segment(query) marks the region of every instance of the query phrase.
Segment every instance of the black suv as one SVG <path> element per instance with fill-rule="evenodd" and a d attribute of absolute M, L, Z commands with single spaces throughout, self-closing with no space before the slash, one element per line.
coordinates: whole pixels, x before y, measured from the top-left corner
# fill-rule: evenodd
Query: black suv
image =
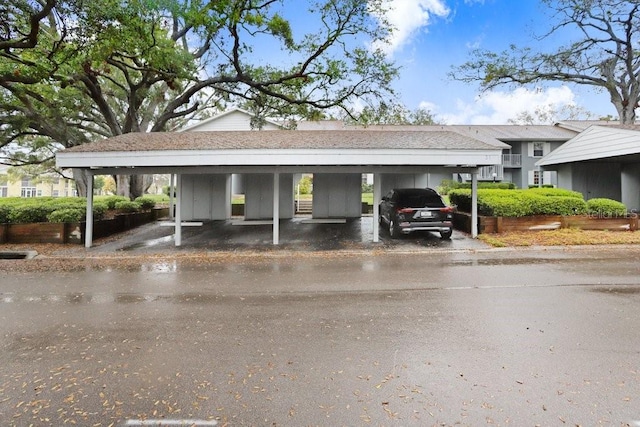
<path fill-rule="evenodd" d="M 380 205 L 380 225 L 387 224 L 391 238 L 397 238 L 400 233 L 408 234 L 414 231 L 436 231 L 440 233 L 442 239 L 449 239 L 452 234 L 454 209 L 444 203 L 443 199 L 435 190 L 428 188 L 424 189 L 416 188 L 405 188 L 403 189 L 394 189 L 382 198 Z"/>

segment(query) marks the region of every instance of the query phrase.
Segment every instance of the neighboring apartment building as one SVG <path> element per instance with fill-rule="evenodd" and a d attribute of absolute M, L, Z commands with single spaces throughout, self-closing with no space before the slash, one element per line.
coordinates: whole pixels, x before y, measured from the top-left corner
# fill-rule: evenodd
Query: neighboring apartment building
<path fill-rule="evenodd" d="M 40 176 L 36 179 L 29 176 L 23 176 L 19 179 L 12 181 L 7 173 L 9 166 L 0 166 L 0 197 L 60 197 L 77 196 L 74 179 L 72 179 L 52 174 L 50 175 Z"/>
<path fill-rule="evenodd" d="M 478 177 L 479 181 L 512 182 L 519 188 L 526 188 L 530 186 L 549 185 L 558 186 L 557 172 L 553 171 L 543 171 L 534 163 L 577 135 L 580 132 L 576 128 L 560 125 L 429 125 L 425 126 L 409 125 L 372 125 L 367 127 L 368 130 L 435 131 L 447 130 L 456 132 L 492 145 L 503 147 L 503 161 L 500 165 L 480 167 Z M 323 122 L 299 122 L 298 129 L 306 130 L 341 130 L 358 129 L 359 127 L 346 125 L 340 121 L 325 121 Z M 471 182 L 471 174 L 454 174 L 450 178 L 462 182 Z"/>
<path fill-rule="evenodd" d="M 535 163 L 576 136 L 579 132 L 556 125 L 479 125 L 477 126 L 450 126 L 456 130 L 488 142 L 492 140 L 507 144 L 510 148 L 503 151 L 503 160 L 501 165 L 480 168 L 479 177 L 480 181 L 512 182 L 519 188 L 527 188 L 533 186 L 551 185 L 558 186 L 558 179 L 556 171 L 542 171 Z M 470 181 L 470 177 L 464 177 L 465 181 Z"/>
<path fill-rule="evenodd" d="M 424 126 L 402 125 L 367 125 L 368 130 L 437 131 L 446 130 L 454 131 L 490 144 L 503 147 L 503 160 L 500 165 L 481 167 L 477 178 L 481 181 L 512 182 L 519 188 L 548 185 L 559 186 L 558 172 L 554 170 L 544 170 L 535 164 L 540 160 L 591 126 L 595 125 L 606 126 L 616 125 L 612 122 L 594 121 L 565 121 L 552 125 L 428 125 Z M 243 130 L 250 130 L 251 113 L 241 109 L 232 109 L 186 128 L 182 131 Z M 326 120 L 324 121 L 300 121 L 297 125 L 297 130 L 356 130 L 363 128 L 359 126 L 349 125 L 340 120 Z M 263 130 L 283 129 L 282 124 L 274 120 L 266 120 L 263 125 Z M 453 174 L 450 179 L 466 182 L 472 181 L 469 174 Z M 371 176 L 365 175 L 362 180 L 371 184 Z M 438 177 L 434 177 L 429 184 L 436 187 Z"/>

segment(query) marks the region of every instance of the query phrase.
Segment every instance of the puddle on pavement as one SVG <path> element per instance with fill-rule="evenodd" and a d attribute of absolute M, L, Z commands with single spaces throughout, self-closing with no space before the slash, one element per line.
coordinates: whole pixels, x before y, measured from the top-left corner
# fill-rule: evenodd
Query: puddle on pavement
<path fill-rule="evenodd" d="M 87 293 L 53 294 L 37 296 L 24 296 L 13 294 L 3 294 L 0 298 L 0 303 L 10 304 L 13 303 L 50 303 L 79 305 L 86 304 L 109 304 L 113 303 L 120 304 L 166 303 L 173 304 L 209 304 L 219 302 L 221 296 L 197 293 L 163 294 L 141 293 L 118 293 L 110 294 L 105 292 L 93 294 Z"/>
<path fill-rule="evenodd" d="M 130 251 L 138 249 L 154 247 L 163 244 L 168 243 L 173 241 L 174 237 L 173 235 L 169 235 L 164 237 L 153 239 L 148 240 L 132 245 L 124 247 L 119 250 L 124 251 Z"/>
<path fill-rule="evenodd" d="M 444 266 L 496 266 L 521 265 L 546 264 L 553 264 L 562 261 L 558 259 L 548 258 L 504 258 L 500 259 L 474 259 L 454 260 L 441 263 Z"/>

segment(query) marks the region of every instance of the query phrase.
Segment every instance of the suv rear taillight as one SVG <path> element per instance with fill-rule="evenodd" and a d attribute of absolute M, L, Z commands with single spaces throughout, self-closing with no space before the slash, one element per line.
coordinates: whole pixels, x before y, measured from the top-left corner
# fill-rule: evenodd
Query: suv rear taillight
<path fill-rule="evenodd" d="M 450 206 L 439 209 L 441 210 L 440 211 L 440 212 L 445 213 L 452 213 L 454 212 L 454 208 Z"/>
<path fill-rule="evenodd" d="M 414 209 L 410 208 L 399 208 L 395 211 L 397 211 L 397 213 L 409 213 L 409 214 L 414 212 Z"/>

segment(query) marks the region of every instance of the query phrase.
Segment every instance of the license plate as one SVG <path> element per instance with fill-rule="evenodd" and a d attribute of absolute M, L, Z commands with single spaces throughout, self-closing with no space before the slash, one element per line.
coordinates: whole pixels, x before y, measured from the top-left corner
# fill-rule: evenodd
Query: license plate
<path fill-rule="evenodd" d="M 424 217 L 422 218 L 428 217 L 432 217 L 432 212 L 430 211 L 421 211 L 420 213 L 420 217 Z"/>

